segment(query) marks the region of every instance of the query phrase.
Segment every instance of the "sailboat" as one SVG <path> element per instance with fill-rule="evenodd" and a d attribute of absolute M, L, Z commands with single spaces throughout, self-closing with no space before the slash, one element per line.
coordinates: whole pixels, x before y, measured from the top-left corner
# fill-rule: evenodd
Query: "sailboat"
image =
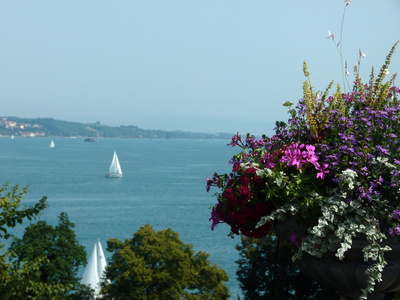
<path fill-rule="evenodd" d="M 111 178 L 122 178 L 122 171 L 119 162 L 118 157 L 116 153 L 116 151 L 114 151 L 113 159 L 112 160 L 109 170 L 106 174 L 106 177 Z"/>
<path fill-rule="evenodd" d="M 107 265 L 102 247 L 99 239 L 95 244 L 81 280 L 81 284 L 89 285 L 94 291 L 95 300 L 99 296 L 100 292 L 100 284 L 104 279 L 105 274 L 105 270 Z"/>
<path fill-rule="evenodd" d="M 54 142 L 53 141 L 52 139 L 51 142 L 49 146 L 50 148 L 54 148 L 55 146 Z"/>

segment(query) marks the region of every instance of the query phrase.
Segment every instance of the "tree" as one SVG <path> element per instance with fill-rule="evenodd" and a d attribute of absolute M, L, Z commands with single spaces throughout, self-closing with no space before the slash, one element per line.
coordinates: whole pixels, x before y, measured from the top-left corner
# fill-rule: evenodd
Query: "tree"
<path fill-rule="evenodd" d="M 30 262 L 19 262 L 14 260 L 10 263 L 6 262 L 15 256 L 13 252 L 5 252 L 4 243 L 0 242 L 0 294 L 2 300 L 16 300 L 29 299 L 32 294 L 36 295 L 35 299 L 40 300 L 56 299 L 59 294 L 65 290 L 66 286 L 60 284 L 52 285 L 31 280 L 37 276 L 38 268 L 45 263 L 47 259 L 43 257 L 35 259 Z M 27 187 L 21 190 L 18 185 L 11 188 L 7 184 L 0 188 L 0 238 L 7 240 L 10 236 L 10 230 L 18 224 L 20 224 L 26 219 L 31 220 L 35 218 L 47 207 L 47 198 L 43 197 L 36 203 L 32 206 L 21 208 L 22 199 L 28 191 Z"/>
<path fill-rule="evenodd" d="M 55 227 L 46 223 L 46 221 L 40 221 L 27 227 L 24 232 L 22 239 L 15 238 L 11 245 L 10 250 L 16 254 L 16 262 L 21 263 L 26 262 L 31 263 L 40 258 L 46 257 L 38 268 L 36 277 L 31 280 L 40 283 L 52 285 L 61 285 L 65 287 L 63 292 L 57 298 L 67 297 L 71 289 L 75 290 L 79 290 L 79 280 L 77 273 L 79 266 L 86 264 L 86 252 L 83 246 L 77 241 L 75 233 L 73 229 L 75 225 L 69 221 L 68 216 L 64 211 L 59 215 L 59 224 Z"/>
<path fill-rule="evenodd" d="M 28 191 L 27 187 L 21 190 L 20 190 L 18 185 L 11 188 L 11 191 L 9 191 L 9 185 L 7 184 L 0 188 L 0 238 L 8 239 L 10 236 L 9 229 L 15 227 L 17 223 L 21 224 L 24 219 L 28 219 L 30 221 L 38 215 L 43 210 L 47 207 L 47 199 L 45 196 L 32 206 L 21 209 L 21 203 L 22 199 Z"/>
<path fill-rule="evenodd" d="M 297 266 L 292 262 L 293 248 L 289 243 L 284 243 L 275 237 L 267 236 L 262 239 L 247 238 L 242 236 L 241 243 L 236 246 L 241 258 L 237 261 L 238 267 L 237 276 L 246 299 L 258 300 L 265 299 L 339 299 L 341 297 L 334 291 L 324 289 L 317 283 L 312 281 L 302 274 Z"/>
<path fill-rule="evenodd" d="M 60 299 L 60 296 L 65 293 L 66 290 L 71 288 L 68 284 L 67 286 L 60 284 L 49 284 L 37 281 L 37 274 L 41 266 L 47 262 L 47 258 L 43 257 L 37 258 L 30 262 L 22 263 L 15 261 L 9 264 L 5 261 L 13 254 L 8 252 L 0 256 L 0 294 L 2 300 L 17 300 L 34 299 L 39 300 Z"/>
<path fill-rule="evenodd" d="M 223 282 L 228 280 L 228 274 L 216 265 L 211 265 L 206 252 L 194 252 L 191 244 L 184 244 L 179 238 L 179 234 L 169 229 L 156 232 L 151 225 L 145 225 L 134 234 L 132 239 L 128 239 L 122 242 L 117 239 L 110 239 L 107 243 L 107 250 L 113 253 L 110 263 L 106 270 L 106 280 L 102 284 L 102 293 L 106 299 L 221 299 L 227 299 L 229 295 L 228 289 Z"/>

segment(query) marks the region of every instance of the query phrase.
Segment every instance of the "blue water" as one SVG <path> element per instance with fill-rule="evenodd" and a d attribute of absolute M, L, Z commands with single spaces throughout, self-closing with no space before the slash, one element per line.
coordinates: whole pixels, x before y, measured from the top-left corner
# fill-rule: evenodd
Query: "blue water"
<path fill-rule="evenodd" d="M 74 225 L 78 241 L 84 246 L 89 256 L 95 242 L 99 237 L 105 250 L 107 239 L 114 238 L 124 240 L 133 236 L 140 226 L 151 224 L 157 230 L 169 228 L 179 233 L 182 242 L 192 244 L 195 251 L 204 251 L 211 255 L 209 259 L 227 272 L 230 278 L 227 285 L 234 300 L 241 292 L 236 277 L 238 253 L 235 249 L 235 244 L 239 242 L 239 238 L 233 239 L 227 236 L 229 229 L 227 225 L 220 225 L 214 231 L 210 231 L 210 207 L 217 200 L 205 190 L 206 177 L 211 177 L 214 172 L 229 172 L 228 159 L 238 150 L 226 146 L 228 141 L 208 140 L 162 140 L 140 139 L 99 139 L 97 143 L 85 143 L 82 139 L 54 138 L 55 148 L 48 148 L 51 138 L 0 138 L 0 184 L 8 183 L 12 185 L 29 186 L 29 191 L 22 203 L 31 204 L 46 195 L 50 205 L 44 212 L 41 218 L 54 225 L 58 224 L 58 217 L 61 212 L 66 212 Z M 111 179 L 104 176 L 109 167 L 115 149 L 117 152 L 123 173 L 123 179 Z M 21 235 L 24 228 L 20 227 L 13 230 L 16 235 Z M 105 251 L 106 258 L 111 256 Z M 80 275 L 84 272 L 81 268 Z"/>

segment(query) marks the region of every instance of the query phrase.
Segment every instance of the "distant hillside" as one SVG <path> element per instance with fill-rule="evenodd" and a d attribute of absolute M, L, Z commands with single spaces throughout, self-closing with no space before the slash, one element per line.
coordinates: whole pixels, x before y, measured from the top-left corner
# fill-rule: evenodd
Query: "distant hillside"
<path fill-rule="evenodd" d="M 181 131 L 173 131 L 151 130 L 142 129 L 136 126 L 124 126 L 114 127 L 100 124 L 100 122 L 87 124 L 57 120 L 50 118 L 38 118 L 34 119 L 13 117 L 0 117 L 0 135 L 31 136 L 50 136 L 69 137 L 73 136 L 78 137 L 95 137 L 130 138 L 155 138 L 178 139 L 230 139 L 234 134 L 219 133 L 215 134 L 200 133 Z"/>

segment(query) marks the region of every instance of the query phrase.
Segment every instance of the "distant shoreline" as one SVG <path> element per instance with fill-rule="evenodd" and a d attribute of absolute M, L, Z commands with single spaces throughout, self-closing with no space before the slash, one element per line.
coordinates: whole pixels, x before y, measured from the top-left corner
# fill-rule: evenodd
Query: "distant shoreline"
<path fill-rule="evenodd" d="M 38 118 L 0 117 L 0 137 L 12 136 L 19 137 L 46 137 L 89 138 L 139 138 L 162 139 L 229 139 L 235 134 L 227 133 L 213 133 L 215 134 L 183 131 L 171 131 L 143 129 L 133 125 L 126 126 L 122 125 L 118 127 L 103 125 L 99 122 L 87 124 L 82 123 L 57 120 L 50 118 Z"/>

